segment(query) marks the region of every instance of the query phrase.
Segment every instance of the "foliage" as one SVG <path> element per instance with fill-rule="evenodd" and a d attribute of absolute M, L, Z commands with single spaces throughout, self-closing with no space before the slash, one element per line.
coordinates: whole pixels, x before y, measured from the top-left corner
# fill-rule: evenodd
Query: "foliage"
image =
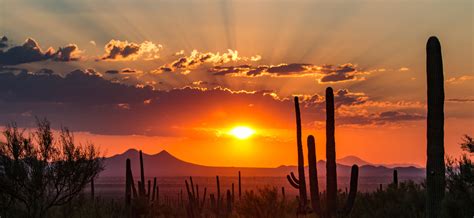
<path fill-rule="evenodd" d="M 291 202 L 287 201 L 281 196 L 280 196 L 276 187 L 271 188 L 267 186 L 257 190 L 257 193 L 250 191 L 246 191 L 242 197 L 242 199 L 236 206 L 236 212 L 242 217 L 260 217 L 264 218 L 283 217 L 290 214 L 292 215 L 296 214 L 296 211 L 292 212 L 292 208 L 296 208 L 297 201 Z M 288 204 L 293 204 L 296 206 L 292 207 Z"/>
<path fill-rule="evenodd" d="M 37 130 L 25 137 L 25 130 L 19 130 L 15 124 L 8 125 L 3 132 L 6 141 L 0 144 L 0 165 L 4 166 L 4 174 L 0 176 L 0 194 L 2 199 L 0 203 L 5 217 L 12 213 L 16 217 L 45 217 L 52 207 L 65 205 L 71 202 L 102 169 L 102 161 L 99 153 L 94 145 L 80 146 L 75 144 L 73 134 L 66 128 L 62 128 L 58 138 L 54 137 L 50 124 L 47 120 L 37 120 Z"/>

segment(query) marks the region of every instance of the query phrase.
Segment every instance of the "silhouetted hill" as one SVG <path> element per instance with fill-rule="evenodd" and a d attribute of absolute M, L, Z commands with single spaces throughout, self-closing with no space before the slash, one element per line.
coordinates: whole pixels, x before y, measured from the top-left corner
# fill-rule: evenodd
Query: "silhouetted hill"
<path fill-rule="evenodd" d="M 224 176 L 237 176 L 237 172 L 240 170 L 244 176 L 284 177 L 292 171 L 297 172 L 296 166 L 282 166 L 274 168 L 229 167 L 217 167 L 205 166 L 191 163 L 178 159 L 165 150 L 153 155 L 143 154 L 146 176 L 168 177 L 181 176 L 213 176 L 217 175 Z M 127 158 L 130 158 L 133 172 L 135 177 L 138 177 L 140 172 L 139 165 L 139 152 L 133 148 L 123 153 L 105 159 L 105 170 L 101 173 L 101 177 L 125 177 L 125 163 Z M 360 168 L 360 177 L 383 177 L 392 176 L 393 169 L 382 166 L 375 166 L 355 156 L 351 156 L 338 160 L 337 166 L 338 176 L 344 177 L 350 175 L 351 163 L 357 163 Z M 425 173 L 424 169 L 413 167 L 396 167 L 400 177 L 423 177 Z M 325 176 L 325 161 L 321 160 L 317 162 L 318 176 Z M 340 163 L 346 163 L 347 165 Z"/>

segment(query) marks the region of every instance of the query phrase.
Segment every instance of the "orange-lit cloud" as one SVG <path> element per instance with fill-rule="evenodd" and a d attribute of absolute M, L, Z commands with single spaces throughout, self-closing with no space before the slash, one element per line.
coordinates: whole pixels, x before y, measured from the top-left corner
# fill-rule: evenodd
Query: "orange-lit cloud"
<path fill-rule="evenodd" d="M 199 66 L 206 63 L 211 64 L 217 66 L 230 62 L 245 61 L 259 61 L 261 58 L 261 56 L 257 55 L 249 57 L 243 57 L 239 56 L 238 51 L 228 49 L 227 53 L 218 53 L 220 52 L 215 53 L 209 52 L 205 53 L 194 50 L 191 52 L 189 56 L 185 56 L 178 59 L 169 64 L 166 64 L 160 67 L 159 71 L 169 72 L 177 70 L 188 70 L 195 69 Z M 180 51 L 175 54 L 176 56 L 180 56 L 184 54 L 184 51 Z"/>
<path fill-rule="evenodd" d="M 463 75 L 463 76 L 456 77 L 452 77 L 448 79 L 446 79 L 446 83 L 451 84 L 460 84 L 474 79 L 474 76 Z"/>
<path fill-rule="evenodd" d="M 99 59 L 104 60 L 127 61 L 133 61 L 141 59 L 146 60 L 154 60 L 160 57 L 159 53 L 163 46 L 160 44 L 155 44 L 149 41 L 145 41 L 141 43 L 137 43 L 125 41 L 116 40 L 112 39 L 105 45 L 104 50 L 105 48 L 105 54 Z"/>

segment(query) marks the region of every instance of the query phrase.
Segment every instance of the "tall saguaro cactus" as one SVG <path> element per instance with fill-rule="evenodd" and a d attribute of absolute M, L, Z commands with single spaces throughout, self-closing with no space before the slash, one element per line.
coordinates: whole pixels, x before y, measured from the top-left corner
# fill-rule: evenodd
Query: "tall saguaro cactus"
<path fill-rule="evenodd" d="M 328 217 L 334 216 L 337 207 L 336 202 L 337 204 L 337 175 L 336 164 L 335 141 L 335 130 L 334 107 L 334 97 L 333 90 L 330 86 L 326 90 L 326 96 L 325 94 L 326 102 L 326 161 L 326 166 L 327 202 L 327 212 Z"/>
<path fill-rule="evenodd" d="M 427 185 L 427 195 L 426 210 L 427 217 L 441 217 L 440 213 L 441 203 L 444 197 L 445 187 L 445 174 L 444 151 L 444 81 L 441 48 L 440 42 L 436 37 L 432 36 L 428 40 L 426 48 L 427 57 L 426 61 L 427 75 L 427 103 L 428 107 L 427 112 L 427 162 L 426 169 L 427 177 L 426 181 Z"/>
<path fill-rule="evenodd" d="M 298 97 L 294 97 L 295 111 L 296 117 L 297 139 L 298 166 L 298 179 L 294 176 L 293 172 L 289 175 L 286 176 L 291 185 L 299 190 L 300 208 L 299 208 L 301 213 L 305 210 L 307 201 L 306 182 L 305 180 L 304 161 L 302 137 L 301 118 L 300 113 L 299 102 Z"/>

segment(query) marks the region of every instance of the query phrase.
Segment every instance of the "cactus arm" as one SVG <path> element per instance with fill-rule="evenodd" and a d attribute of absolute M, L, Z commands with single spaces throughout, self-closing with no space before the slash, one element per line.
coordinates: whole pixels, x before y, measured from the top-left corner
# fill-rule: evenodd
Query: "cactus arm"
<path fill-rule="evenodd" d="M 299 184 L 297 184 L 294 180 L 293 182 L 292 176 L 291 178 L 288 174 L 287 177 L 288 182 L 289 180 L 290 185 L 297 189 L 299 189 Z"/>
<path fill-rule="evenodd" d="M 353 165 L 351 169 L 350 188 L 348 197 L 344 210 L 345 215 L 348 217 L 353 207 L 357 193 L 358 181 L 358 172 L 359 170 L 357 165 Z"/>
<path fill-rule="evenodd" d="M 291 172 L 290 175 L 293 180 L 294 181 L 296 182 L 294 183 L 300 184 L 300 180 L 295 176 L 293 172 Z"/>

